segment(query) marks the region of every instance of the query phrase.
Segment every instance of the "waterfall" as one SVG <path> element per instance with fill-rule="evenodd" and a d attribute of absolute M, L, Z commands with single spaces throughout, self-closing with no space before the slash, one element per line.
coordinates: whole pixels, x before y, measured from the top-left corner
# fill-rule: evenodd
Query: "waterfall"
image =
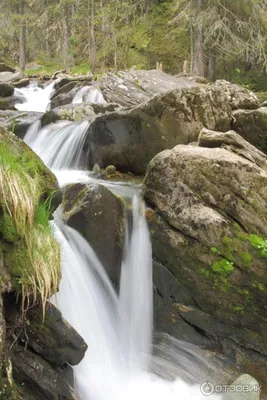
<path fill-rule="evenodd" d="M 75 389 L 80 400 L 178 400 L 204 400 L 208 397 L 200 393 L 200 385 L 208 376 L 214 365 L 210 365 L 195 346 L 171 339 L 167 336 L 164 341 L 156 346 L 155 352 L 152 351 L 153 288 L 152 281 L 152 253 L 149 232 L 144 213 L 145 208 L 141 199 L 134 194 L 132 202 L 132 222 L 125 240 L 125 255 L 122 264 L 119 296 L 110 281 L 103 267 L 87 241 L 77 232 L 63 223 L 60 209 L 56 212 L 53 224 L 55 235 L 62 248 L 62 277 L 59 293 L 52 298 L 53 303 L 58 306 L 64 317 L 80 334 L 88 345 L 88 349 L 82 362 L 74 367 Z M 25 140 L 50 168 L 56 171 L 58 178 L 61 171 L 69 175 L 80 165 L 83 145 L 88 127 L 88 122 L 71 123 L 66 121 L 61 121 L 39 130 L 38 123 L 31 127 L 26 135 Z M 221 395 L 210 395 L 210 400 L 221 399 Z M 199 384 L 187 383 L 191 380 Z"/>
<path fill-rule="evenodd" d="M 36 127 L 31 127 L 24 138 L 24 140 L 42 159 L 45 164 L 52 170 L 57 170 L 78 169 L 80 166 L 84 143 L 89 125 L 89 121 L 75 122 L 73 123 L 69 121 L 59 121 L 45 127 L 36 134 Z"/>
<path fill-rule="evenodd" d="M 79 90 L 74 97 L 72 103 L 75 104 L 79 104 L 84 102 L 89 103 L 106 104 L 106 102 L 100 90 L 96 87 L 85 86 L 79 89 Z"/>
<path fill-rule="evenodd" d="M 62 277 L 59 294 L 53 297 L 54 304 L 59 307 L 64 317 L 81 335 L 89 346 L 82 362 L 74 368 L 75 388 L 80 400 L 148 400 L 203 400 L 207 397 L 201 394 L 199 385 L 192 385 L 177 377 L 178 372 L 186 378 L 204 379 L 203 372 L 209 366 L 195 347 L 172 339 L 158 346 L 156 357 L 151 353 L 152 347 L 152 257 L 149 233 L 144 214 L 144 205 L 138 196 L 133 197 L 133 222 L 130 237 L 126 242 L 125 258 L 122 264 L 120 295 L 116 293 L 103 267 L 88 243 L 83 239 L 79 233 L 63 223 L 58 209 L 55 218 L 55 234 L 61 245 L 63 262 Z M 160 375 L 176 377 L 170 381 L 163 379 Z M 210 399 L 219 399 L 222 397 L 214 394 Z M 150 368 L 153 364 L 155 372 Z"/>
<path fill-rule="evenodd" d="M 50 99 L 54 91 L 54 86 L 55 82 L 53 82 L 45 87 L 46 88 L 41 88 L 37 86 L 38 85 L 34 82 L 27 87 L 21 88 L 16 88 L 14 93 L 15 103 L 15 108 L 20 111 L 26 111 L 45 112 L 50 109 Z"/>

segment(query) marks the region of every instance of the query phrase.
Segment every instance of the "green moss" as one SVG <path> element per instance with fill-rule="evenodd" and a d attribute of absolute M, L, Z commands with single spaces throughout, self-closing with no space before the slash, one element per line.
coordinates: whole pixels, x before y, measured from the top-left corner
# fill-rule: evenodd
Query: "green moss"
<path fill-rule="evenodd" d="M 215 247 L 213 247 L 210 249 L 212 253 L 217 254 L 221 255 L 219 254 L 221 254 L 219 250 Z"/>
<path fill-rule="evenodd" d="M 241 254 L 242 263 L 246 266 L 248 267 L 251 266 L 252 256 L 247 252 Z"/>
<path fill-rule="evenodd" d="M 243 314 L 244 310 L 244 306 L 235 305 L 229 304 L 229 308 L 231 311 L 238 312 L 242 312 Z"/>
<path fill-rule="evenodd" d="M 220 261 L 213 263 L 211 267 L 213 271 L 220 274 L 224 276 L 230 275 L 233 271 L 234 269 L 233 262 L 231 262 L 228 260 L 223 258 Z"/>
<path fill-rule="evenodd" d="M 250 234 L 252 235 L 248 235 L 247 239 L 253 247 L 257 249 L 262 257 L 266 257 L 267 259 L 267 239 L 265 239 L 255 234 Z"/>

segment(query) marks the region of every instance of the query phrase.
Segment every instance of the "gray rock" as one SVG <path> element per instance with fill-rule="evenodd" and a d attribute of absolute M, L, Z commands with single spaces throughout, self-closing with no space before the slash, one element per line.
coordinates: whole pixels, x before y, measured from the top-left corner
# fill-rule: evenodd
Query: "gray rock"
<path fill-rule="evenodd" d="M 15 71 L 15 69 L 5 63 L 1 62 L 0 63 L 0 72 L 10 72 L 14 73 Z"/>
<path fill-rule="evenodd" d="M 14 87 L 13 87 L 10 85 L 9 84 L 0 82 L 0 97 L 7 97 L 12 96 L 14 91 Z"/>
<path fill-rule="evenodd" d="M 257 95 L 245 88 L 229 82 L 224 80 L 217 80 L 214 85 L 225 91 L 232 109 L 234 110 L 239 109 L 257 109 L 260 105 Z"/>
<path fill-rule="evenodd" d="M 12 362 L 14 380 L 21 386 L 22 386 L 27 399 L 58 400 L 75 400 L 76 397 L 71 387 L 61 373 L 54 370 L 51 365 L 38 355 L 28 350 L 26 352 L 24 346 L 16 344 L 13 348 L 13 351 L 9 354 Z"/>
<path fill-rule="evenodd" d="M 87 142 L 90 153 L 90 168 L 96 163 L 102 168 L 112 164 L 119 170 L 132 172 L 136 174 L 144 174 L 148 163 L 156 154 L 165 149 L 170 148 L 178 144 L 187 144 L 197 139 L 200 131 L 204 126 L 210 129 L 218 129 L 226 132 L 230 127 L 231 113 L 230 107 L 226 101 L 224 92 L 213 86 L 202 86 L 175 90 L 164 94 L 157 95 L 146 103 L 131 110 L 111 113 L 95 118 L 91 123 L 88 130 Z"/>
<path fill-rule="evenodd" d="M 113 73 L 108 73 L 102 78 L 100 86 L 104 96 L 107 101 L 119 104 L 126 107 L 132 107 L 142 103 L 148 100 L 156 94 L 163 93 L 180 88 L 183 88 L 197 86 L 196 82 L 193 78 L 179 77 L 172 76 L 157 70 L 151 70 L 147 71 L 143 70 L 135 70 L 133 69 L 129 71 L 122 71 L 115 74 Z"/>
<path fill-rule="evenodd" d="M 76 365 L 83 359 L 87 346 L 81 337 L 62 317 L 61 313 L 51 304 L 47 305 L 44 321 L 42 311 L 40 307 L 36 306 L 30 309 L 27 314 L 28 321 L 27 336 L 22 332 L 19 338 L 20 342 L 25 343 L 27 342 L 27 346 L 46 360 L 54 365 L 62 366 L 67 363 L 71 365 Z M 21 314 L 20 303 L 17 304 L 11 293 L 5 300 L 5 309 L 6 319 L 8 326 L 14 326 L 19 320 Z"/>
<path fill-rule="evenodd" d="M 144 197 L 153 210 L 148 220 L 151 233 L 154 258 L 168 269 L 178 281 L 183 290 L 177 290 L 175 294 L 175 310 L 172 314 L 173 320 L 181 318 L 210 341 L 223 349 L 226 339 L 233 343 L 232 352 L 236 365 L 267 383 L 265 376 L 260 373 L 267 370 L 267 357 L 265 307 L 267 300 L 266 256 L 267 218 L 267 172 L 252 161 L 221 148 L 208 148 L 180 145 L 156 155 L 149 164 L 144 182 Z M 173 329 L 173 335 L 182 335 L 178 330 Z M 244 350 L 248 350 L 246 356 L 239 356 Z M 183 293 L 189 293 L 188 299 Z M 197 340 L 191 333 L 192 340 Z"/>
<path fill-rule="evenodd" d="M 0 110 L 0 125 L 4 126 L 15 134 L 20 138 L 24 137 L 28 129 L 33 123 L 37 121 L 42 117 L 43 113 L 35 112 L 29 112 L 9 110 Z"/>
<path fill-rule="evenodd" d="M 246 140 L 265 153 L 267 153 L 267 107 L 262 107 L 255 110 L 241 110 L 239 109 L 233 112 L 233 129 L 238 133 Z"/>
<path fill-rule="evenodd" d="M 228 390 L 228 392 L 223 395 L 223 399 L 221 400 L 260 400 L 260 386 L 256 379 L 251 376 L 247 374 L 243 374 L 238 378 L 234 381 Z"/>
<path fill-rule="evenodd" d="M 63 200 L 63 216 L 68 225 L 72 227 L 82 234 L 88 241 L 107 271 L 110 277 L 114 282 L 118 283 L 124 240 L 124 209 L 123 204 L 119 198 L 118 198 L 102 185 L 96 184 L 91 184 L 88 186 L 80 184 L 75 184 L 67 187 Z"/>
<path fill-rule="evenodd" d="M 203 128 L 200 133 L 198 140 L 198 146 L 203 147 L 214 148 L 219 147 L 224 148 L 237 154 L 255 163 L 262 168 L 266 167 L 267 156 L 265 154 L 249 143 L 241 136 L 234 131 L 229 131 L 224 133 L 220 132 L 216 132 Z"/>
<path fill-rule="evenodd" d="M 12 83 L 21 79 L 21 75 L 20 72 L 12 73 L 14 72 L 10 72 L 6 71 L 8 72 L 0 72 L 0 82 L 7 83 L 13 84 Z"/>

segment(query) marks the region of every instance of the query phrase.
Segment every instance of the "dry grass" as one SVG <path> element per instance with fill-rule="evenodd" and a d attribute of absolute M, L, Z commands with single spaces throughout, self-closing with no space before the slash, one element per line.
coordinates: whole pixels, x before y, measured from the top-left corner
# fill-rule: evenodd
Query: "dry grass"
<path fill-rule="evenodd" d="M 0 142 L 0 214 L 9 215 L 13 222 L 13 228 L 19 240 L 12 245 L 12 249 L 7 254 L 8 269 L 11 269 L 12 276 L 15 276 L 21 286 L 23 302 L 23 309 L 27 308 L 29 304 L 36 301 L 38 297 L 42 299 L 43 310 L 45 310 L 46 301 L 57 289 L 59 284 L 61 271 L 60 252 L 59 245 L 54 239 L 52 230 L 49 223 L 50 212 L 49 207 L 42 203 L 39 203 L 41 195 L 40 188 L 40 179 L 38 174 L 34 169 L 34 164 L 32 160 L 28 163 L 22 163 L 19 154 L 12 153 L 9 148 Z"/>

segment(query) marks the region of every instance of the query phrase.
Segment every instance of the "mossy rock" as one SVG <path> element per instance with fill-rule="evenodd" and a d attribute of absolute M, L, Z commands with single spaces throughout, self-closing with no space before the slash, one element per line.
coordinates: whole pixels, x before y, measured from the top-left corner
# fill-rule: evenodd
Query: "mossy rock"
<path fill-rule="evenodd" d="M 61 267 L 59 246 L 55 240 L 49 222 L 52 217 L 52 212 L 61 199 L 61 194 L 55 177 L 28 146 L 14 135 L 1 128 L 0 134 L 0 243 L 3 254 L 3 265 L 12 277 L 12 284 L 14 289 L 23 294 L 23 301 L 27 297 L 32 297 L 34 302 L 39 296 L 44 303 L 49 296 L 57 291 L 61 273 Z"/>

